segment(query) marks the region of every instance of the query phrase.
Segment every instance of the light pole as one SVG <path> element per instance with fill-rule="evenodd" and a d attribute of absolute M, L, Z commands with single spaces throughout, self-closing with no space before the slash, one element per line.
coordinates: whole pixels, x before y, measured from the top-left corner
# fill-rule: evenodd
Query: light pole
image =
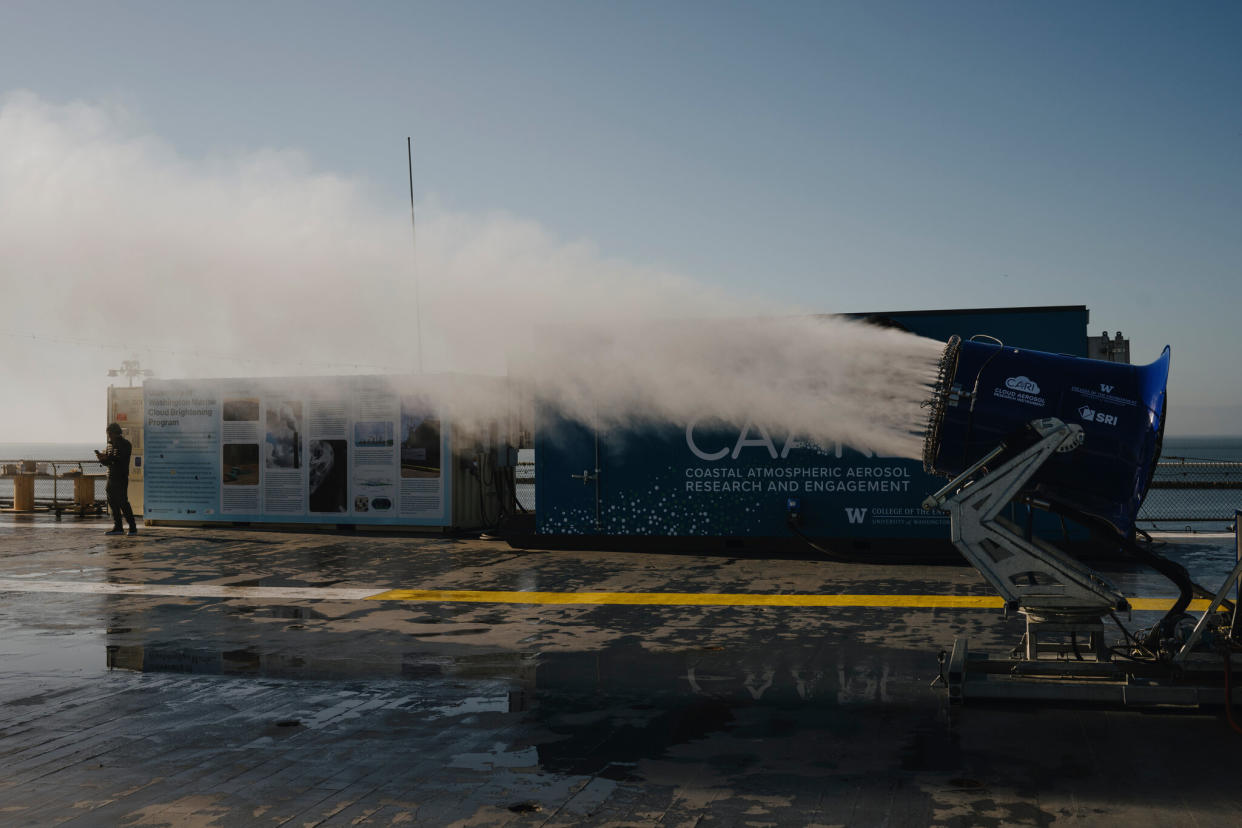
<path fill-rule="evenodd" d="M 109 377 L 125 376 L 129 379 L 128 385 L 132 388 L 134 377 L 149 377 L 154 375 L 154 370 L 141 368 L 139 360 L 136 358 L 132 360 L 123 360 L 120 369 L 111 369 L 107 372 Z"/>

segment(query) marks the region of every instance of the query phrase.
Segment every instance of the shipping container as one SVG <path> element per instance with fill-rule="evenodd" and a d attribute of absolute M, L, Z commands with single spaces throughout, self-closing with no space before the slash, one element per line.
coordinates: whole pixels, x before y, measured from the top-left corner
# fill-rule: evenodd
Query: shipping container
<path fill-rule="evenodd" d="M 948 518 L 944 513 L 924 511 L 919 504 L 944 481 L 925 473 L 920 461 L 859 451 L 848 446 L 812 444 L 794 435 L 744 428 L 704 428 L 696 422 L 607 430 L 565 420 L 546 408 L 539 411 L 535 426 L 535 517 L 533 534 L 513 537 L 517 546 L 550 546 L 569 544 L 676 546 L 724 545 L 737 547 L 778 542 L 823 541 L 830 550 L 845 553 L 903 548 L 913 541 L 938 541 L 947 548 Z M 1012 346 L 1085 357 L 1089 312 L 1085 306 L 1043 307 L 890 312 L 848 315 L 875 324 L 901 328 L 942 342 L 953 336 L 987 335 Z M 710 421 L 711 411 L 705 411 L 700 422 Z"/>

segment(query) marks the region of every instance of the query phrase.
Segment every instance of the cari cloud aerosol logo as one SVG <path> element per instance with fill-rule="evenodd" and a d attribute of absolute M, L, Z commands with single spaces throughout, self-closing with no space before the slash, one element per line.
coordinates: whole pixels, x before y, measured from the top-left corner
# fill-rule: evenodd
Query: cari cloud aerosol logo
<path fill-rule="evenodd" d="M 1006 387 L 1014 391 L 1032 395 L 1036 395 L 1040 394 L 1041 389 L 1035 381 L 1025 376 L 1009 377 L 1005 383 Z"/>
<path fill-rule="evenodd" d="M 864 524 L 868 508 L 864 507 L 844 507 L 844 511 L 849 524 Z"/>
<path fill-rule="evenodd" d="M 1090 422 L 1094 422 L 1110 426 L 1116 426 L 1118 422 L 1117 416 L 1102 411 L 1098 411 L 1087 405 L 1083 405 L 1077 410 L 1083 420 Z"/>
<path fill-rule="evenodd" d="M 993 393 L 998 398 L 1034 406 L 1045 406 L 1045 400 L 1040 396 L 1041 388 L 1036 381 L 1024 375 L 1007 378 L 1004 383 L 1004 387 L 995 387 Z"/>

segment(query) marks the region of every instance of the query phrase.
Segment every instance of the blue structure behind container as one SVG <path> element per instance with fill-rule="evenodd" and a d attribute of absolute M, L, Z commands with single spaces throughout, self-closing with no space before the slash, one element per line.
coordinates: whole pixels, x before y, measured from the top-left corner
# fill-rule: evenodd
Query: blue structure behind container
<path fill-rule="evenodd" d="M 554 545 L 559 537 L 581 545 L 591 535 L 600 546 L 645 541 L 797 540 L 788 520 L 796 512 L 798 533 L 832 542 L 835 548 L 872 549 L 889 542 L 908 545 L 910 540 L 948 540 L 948 517 L 919 508 L 924 495 L 942 486 L 943 479 L 925 474 L 919 461 L 867 454 L 843 446 L 810 444 L 793 435 L 712 431 L 690 423 L 618 432 L 597 432 L 590 425 L 559 420 L 545 414 L 536 424 L 536 537 L 521 545 Z M 890 312 L 848 315 L 898 327 L 937 340 L 986 334 L 1013 346 L 1074 356 L 1086 356 L 1089 312 L 1085 305 L 996 309 Z"/>

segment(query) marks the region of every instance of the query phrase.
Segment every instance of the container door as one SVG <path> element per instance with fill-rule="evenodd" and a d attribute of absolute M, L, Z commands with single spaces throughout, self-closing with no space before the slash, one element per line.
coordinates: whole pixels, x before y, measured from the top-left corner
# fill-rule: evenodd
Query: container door
<path fill-rule="evenodd" d="M 604 527 L 604 491 L 603 448 L 599 431 L 594 426 L 557 418 L 544 418 L 546 426 L 537 430 L 535 458 L 536 514 L 537 534 L 554 535 L 587 535 L 602 534 Z"/>

